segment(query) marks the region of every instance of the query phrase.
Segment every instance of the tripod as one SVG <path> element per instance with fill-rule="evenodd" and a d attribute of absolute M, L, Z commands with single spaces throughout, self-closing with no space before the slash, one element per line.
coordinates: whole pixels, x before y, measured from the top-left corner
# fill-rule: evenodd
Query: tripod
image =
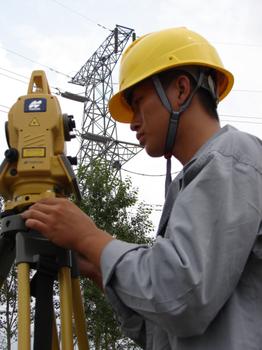
<path fill-rule="evenodd" d="M 72 315 L 74 315 L 75 325 L 75 331 L 77 338 L 79 350 L 89 350 L 83 305 L 82 302 L 76 261 L 73 252 L 56 246 L 35 231 L 27 229 L 20 215 L 8 215 L 2 219 L 1 227 L 0 246 L 0 288 L 7 275 L 15 259 L 16 260 L 18 275 L 18 350 L 30 350 L 31 346 L 30 327 L 30 298 L 33 293 L 36 299 L 34 333 L 34 350 L 59 350 L 59 342 L 55 320 L 53 302 L 53 290 L 54 282 L 58 277 L 60 293 L 61 327 L 61 350 L 71 350 L 74 348 L 73 341 L 73 334 Z M 30 269 L 34 269 L 37 271 L 31 281 L 31 289 L 30 286 Z"/>

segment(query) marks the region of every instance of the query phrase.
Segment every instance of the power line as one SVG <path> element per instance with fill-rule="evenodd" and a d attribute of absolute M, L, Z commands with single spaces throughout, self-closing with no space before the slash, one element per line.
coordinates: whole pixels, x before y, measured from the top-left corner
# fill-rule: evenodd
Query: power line
<path fill-rule="evenodd" d="M 215 43 L 214 41 L 214 45 L 218 45 L 231 46 L 237 46 L 252 47 L 262 48 L 262 44 L 257 44 L 243 43 L 223 42 L 217 42 Z"/>
<path fill-rule="evenodd" d="M 67 74 L 64 73 L 53 68 L 49 66 L 38 62 L 21 54 L 20 54 L 15 51 L 4 47 L 0 47 L 2 49 L 8 52 L 23 58 L 23 59 L 27 60 L 31 62 L 39 65 L 46 68 L 55 73 L 58 74 L 62 75 L 70 79 L 72 79 L 72 77 Z"/>
<path fill-rule="evenodd" d="M 246 121 L 238 120 L 234 120 L 233 122 L 236 123 L 250 124 L 261 125 L 262 125 L 262 121 L 260 122 Z M 229 119 L 220 119 L 221 121 L 228 122 L 232 122 L 232 121 L 232 118 L 231 120 Z"/>
<path fill-rule="evenodd" d="M 111 32 L 112 30 L 101 24 L 87 17 L 81 13 L 77 11 L 76 11 L 69 7 L 63 4 L 59 1 L 55 0 L 50 0 L 52 1 L 59 5 L 68 10 L 76 15 L 80 16 L 81 17 L 89 22 L 90 22 L 106 30 L 109 30 Z"/>
<path fill-rule="evenodd" d="M 7 78 L 15 80 L 21 82 L 25 84 L 29 84 L 28 83 L 22 80 L 8 75 L 0 72 L 0 75 L 7 77 Z"/>
<path fill-rule="evenodd" d="M 121 168 L 121 170 L 122 170 L 129 173 L 136 175 L 150 177 L 164 177 L 167 175 L 165 174 L 147 174 L 135 172 L 125 169 Z M 179 171 L 175 172 L 170 175 L 174 175 L 179 173 Z"/>
<path fill-rule="evenodd" d="M 0 69 L 9 73 L 14 74 L 23 78 L 27 79 L 29 78 L 25 76 L 15 72 L 2 67 L 0 67 Z"/>
<path fill-rule="evenodd" d="M 15 80 L 23 83 L 27 85 L 30 79 L 30 78 L 24 76 L 20 74 L 10 70 L 8 70 L 4 68 L 0 67 L 0 70 L 3 70 L 15 75 L 20 76 L 28 80 L 26 82 L 22 80 L 6 74 L 0 72 L 0 75 L 5 76 L 7 78 Z M 50 86 L 50 88 L 57 91 L 57 92 L 52 91 L 52 93 L 60 96 L 61 95 L 62 97 L 61 89 L 56 87 Z"/>
<path fill-rule="evenodd" d="M 0 108 L 1 107 L 5 108 L 10 109 L 10 107 L 0 104 Z"/>
<path fill-rule="evenodd" d="M 142 202 L 145 206 L 145 208 L 150 210 L 153 211 L 158 212 L 162 212 L 163 206 L 165 205 L 161 204 L 147 203 Z M 134 206 L 131 210 L 131 213 L 138 209 L 139 205 Z"/>
<path fill-rule="evenodd" d="M 250 116 L 240 115 L 224 114 L 220 114 L 220 116 L 227 117 L 235 118 L 246 119 L 258 119 L 262 121 L 262 116 Z"/>
<path fill-rule="evenodd" d="M 246 89 L 232 89 L 232 92 L 236 92 L 239 93 L 237 92 L 243 93 L 241 92 L 246 93 L 262 93 L 262 90 Z"/>

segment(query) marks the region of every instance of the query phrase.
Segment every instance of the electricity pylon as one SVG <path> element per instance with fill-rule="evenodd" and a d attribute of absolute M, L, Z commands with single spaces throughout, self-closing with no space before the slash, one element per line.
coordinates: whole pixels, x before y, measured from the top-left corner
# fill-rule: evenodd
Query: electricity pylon
<path fill-rule="evenodd" d="M 118 139 L 116 122 L 112 119 L 108 109 L 108 102 L 113 93 L 113 84 L 112 73 L 114 68 L 130 37 L 135 38 L 135 34 L 134 30 L 117 24 L 110 34 L 95 52 L 72 79 L 71 83 L 83 86 L 85 87 L 85 95 L 86 101 L 84 105 L 84 109 L 81 130 L 78 134 L 80 141 L 80 146 L 78 154 L 78 166 L 88 166 L 94 160 L 98 158 L 104 159 L 114 168 L 116 172 L 120 172 L 122 166 L 129 160 L 142 150 L 140 145 L 128 142 L 120 141 Z"/>

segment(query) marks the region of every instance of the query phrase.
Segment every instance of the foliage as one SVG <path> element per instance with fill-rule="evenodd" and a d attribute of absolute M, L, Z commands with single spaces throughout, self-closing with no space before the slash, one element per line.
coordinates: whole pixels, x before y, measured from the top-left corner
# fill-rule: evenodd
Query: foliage
<path fill-rule="evenodd" d="M 7 277 L 3 282 L 3 283 L 0 287 L 1 288 L 0 295 L 0 348 L 3 349 L 10 350 L 13 342 L 16 340 L 17 336 L 17 284 L 16 267 L 17 266 L 13 265 Z M 0 212 L 3 212 L 4 208 L 4 201 L 3 197 L 0 197 Z"/>
<path fill-rule="evenodd" d="M 95 162 L 92 167 L 79 169 L 78 174 L 81 180 L 81 185 L 85 184 L 85 188 L 81 205 L 82 210 L 92 217 L 99 227 L 109 232 L 117 238 L 125 241 L 134 243 L 151 244 L 152 240 L 149 235 L 153 227 L 152 223 L 149 219 L 150 210 L 142 203 L 137 204 L 137 190 L 132 188 L 130 179 L 123 181 L 118 178 L 106 164 Z M 140 349 L 132 341 L 123 337 L 120 330 L 111 308 L 101 292 L 92 282 L 87 279 L 83 279 L 82 283 L 84 291 L 84 296 L 85 306 L 88 323 L 88 328 L 89 338 L 92 344 L 92 348 L 96 350 L 105 349 L 111 350 L 122 349 Z"/>
<path fill-rule="evenodd" d="M 16 268 L 14 264 L 7 278 L 3 283 L 0 295 L 0 306 L 1 304 L 0 313 L 0 332 L 1 336 L 0 345 L 1 349 L 11 350 L 12 341 L 16 340 L 17 334 L 17 289 Z"/>

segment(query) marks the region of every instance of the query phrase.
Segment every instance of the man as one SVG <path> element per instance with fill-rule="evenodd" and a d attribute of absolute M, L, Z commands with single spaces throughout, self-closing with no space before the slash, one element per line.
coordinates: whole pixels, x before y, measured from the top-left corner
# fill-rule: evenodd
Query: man
<path fill-rule="evenodd" d="M 153 157 L 165 156 L 167 160 L 167 188 L 166 201 L 154 245 L 150 247 L 122 242 L 96 227 L 95 223 L 72 203 L 64 199 L 48 199 L 38 202 L 22 215 L 28 227 L 39 231 L 56 244 L 75 250 L 83 256 L 80 266 L 89 277 L 102 284 L 108 299 L 117 313 L 124 333 L 147 350 L 171 349 L 175 350 L 260 350 L 262 345 L 262 254 L 261 238 L 262 184 L 262 145 L 258 139 L 228 126 L 221 129 L 217 114 L 217 103 L 228 94 L 233 84 L 233 76 L 224 68 L 214 48 L 201 36 L 185 28 L 172 28 L 143 36 L 131 44 L 122 57 L 120 77 L 120 90 L 111 100 L 109 106 L 112 115 L 117 121 L 128 122 L 149 155 Z M 170 156 L 174 156 L 184 165 L 181 172 L 170 185 Z"/>

